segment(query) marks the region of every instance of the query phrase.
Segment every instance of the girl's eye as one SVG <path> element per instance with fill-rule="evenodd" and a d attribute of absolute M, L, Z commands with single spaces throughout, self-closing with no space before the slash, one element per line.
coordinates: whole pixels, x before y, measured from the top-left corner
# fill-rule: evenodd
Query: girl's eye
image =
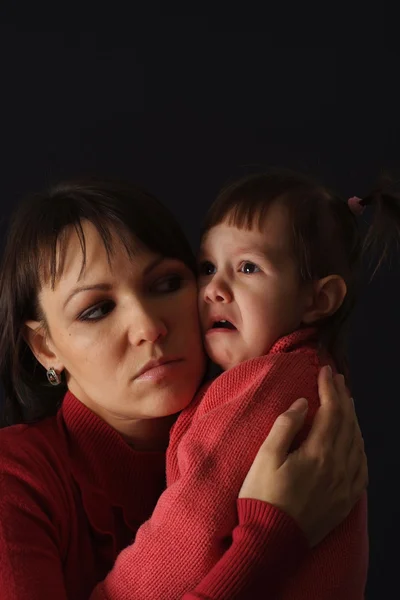
<path fill-rule="evenodd" d="M 174 275 L 158 280 L 152 287 L 152 291 L 159 293 L 168 293 L 173 292 L 179 290 L 182 286 L 183 280 L 182 276 L 178 275 Z"/>
<path fill-rule="evenodd" d="M 260 272 L 260 268 L 255 264 L 251 262 L 247 261 L 241 264 L 240 271 L 245 274 L 252 274 L 258 272 Z"/>
<path fill-rule="evenodd" d="M 85 311 L 79 315 L 79 321 L 95 321 L 99 320 L 103 318 L 112 311 L 115 305 L 114 301 L 106 301 L 93 307 Z"/>
<path fill-rule="evenodd" d="M 205 261 L 199 264 L 199 275 L 208 276 L 212 275 L 216 273 L 216 267 L 209 261 Z"/>

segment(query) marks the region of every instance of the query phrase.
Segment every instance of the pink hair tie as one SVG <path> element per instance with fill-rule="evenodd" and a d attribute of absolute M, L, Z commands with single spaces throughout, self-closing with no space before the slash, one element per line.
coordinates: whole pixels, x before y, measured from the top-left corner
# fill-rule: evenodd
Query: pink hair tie
<path fill-rule="evenodd" d="M 348 199 L 348 204 L 349 208 L 354 215 L 359 216 L 364 212 L 365 208 L 362 203 L 364 201 L 360 198 L 355 196 Z"/>

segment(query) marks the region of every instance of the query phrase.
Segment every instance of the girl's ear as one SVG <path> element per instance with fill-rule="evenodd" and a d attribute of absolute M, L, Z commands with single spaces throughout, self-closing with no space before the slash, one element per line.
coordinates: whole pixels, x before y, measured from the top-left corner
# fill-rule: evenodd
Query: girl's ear
<path fill-rule="evenodd" d="M 343 302 L 347 292 L 347 287 L 343 278 L 338 275 L 330 275 L 313 283 L 312 297 L 308 307 L 304 310 L 302 321 L 305 324 L 312 324 L 322 319 L 332 315 L 339 309 Z"/>

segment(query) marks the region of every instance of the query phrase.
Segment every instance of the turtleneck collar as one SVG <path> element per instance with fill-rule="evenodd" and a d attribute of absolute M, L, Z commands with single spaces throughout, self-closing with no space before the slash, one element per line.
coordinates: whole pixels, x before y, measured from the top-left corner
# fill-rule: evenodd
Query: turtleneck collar
<path fill-rule="evenodd" d="M 66 436 L 74 477 L 77 481 L 85 500 L 92 502 L 97 494 L 105 495 L 111 505 L 121 507 L 128 522 L 132 519 L 138 519 L 138 508 L 142 507 L 143 513 L 147 516 L 152 497 L 156 500 L 165 486 L 165 452 L 140 452 L 135 450 L 124 440 L 120 434 L 90 410 L 71 393 L 67 392 L 58 415 L 59 426 L 63 428 Z"/>

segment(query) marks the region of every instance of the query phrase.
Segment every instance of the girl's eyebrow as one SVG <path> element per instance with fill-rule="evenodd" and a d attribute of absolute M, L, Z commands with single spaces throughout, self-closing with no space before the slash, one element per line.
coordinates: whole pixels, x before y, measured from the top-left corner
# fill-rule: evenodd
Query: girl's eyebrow
<path fill-rule="evenodd" d="M 241 247 L 231 252 L 233 256 L 241 254 L 250 254 L 255 255 L 268 261 L 275 264 L 281 262 L 282 258 L 282 250 L 266 245 L 262 247 L 249 246 Z"/>

